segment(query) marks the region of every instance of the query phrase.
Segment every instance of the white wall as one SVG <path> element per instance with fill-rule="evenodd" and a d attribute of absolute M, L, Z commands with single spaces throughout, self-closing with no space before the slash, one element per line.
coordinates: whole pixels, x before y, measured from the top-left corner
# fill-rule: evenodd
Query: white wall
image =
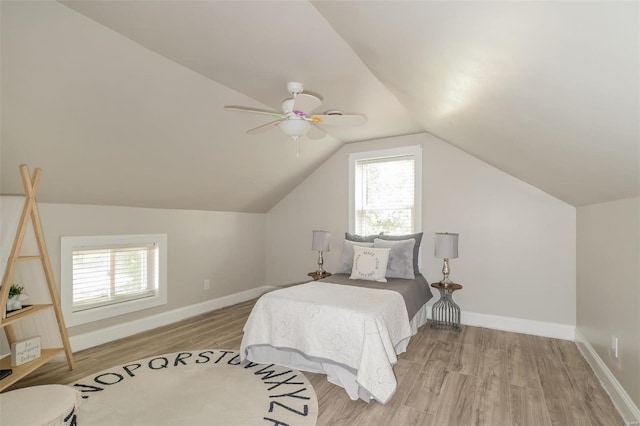
<path fill-rule="evenodd" d="M 137 208 L 106 206 L 39 203 L 39 208 L 47 245 L 58 288 L 60 284 L 60 236 L 142 234 L 163 233 L 168 235 L 168 301 L 167 305 L 70 328 L 69 335 L 74 336 L 141 319 L 262 286 L 264 282 L 265 241 L 264 237 L 265 215 L 261 214 Z M 14 281 L 20 282 L 22 277 L 34 275 L 33 268 L 41 269 L 39 264 L 30 262 L 29 269 L 18 270 Z M 210 279 L 210 290 L 203 290 L 203 279 Z M 31 280 L 27 279 L 23 283 L 28 292 Z"/>
<path fill-rule="evenodd" d="M 633 400 L 636 406 L 640 408 L 640 197 L 580 207 L 577 211 L 577 328 Z M 618 337 L 619 357 L 615 359 L 612 349 L 612 339 L 614 335 Z"/>
<path fill-rule="evenodd" d="M 467 154 L 429 134 L 419 134 L 364 142 L 346 145 L 270 211 L 266 220 L 266 270 L 267 284 L 280 284 L 303 281 L 307 272 L 315 270 L 317 253 L 311 251 L 311 230 L 324 229 L 332 233 L 331 250 L 325 257 L 325 268 L 332 272 L 340 258 L 343 235 L 348 225 L 348 153 L 421 144 L 423 149 L 423 212 L 422 223 L 424 234 L 420 255 L 423 273 L 431 283 L 441 278 L 442 261 L 433 257 L 433 232 L 460 232 L 460 258 L 451 261 L 451 278 L 465 287 L 453 296 L 464 312 L 560 324 L 574 327 L 575 320 L 575 208 Z"/>

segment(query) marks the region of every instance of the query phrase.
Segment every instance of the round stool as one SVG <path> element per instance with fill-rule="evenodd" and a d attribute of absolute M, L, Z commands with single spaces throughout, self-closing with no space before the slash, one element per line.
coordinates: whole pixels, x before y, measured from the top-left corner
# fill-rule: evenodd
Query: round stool
<path fill-rule="evenodd" d="M 1 426 L 54 425 L 76 425 L 76 414 L 80 399 L 80 393 L 70 386 L 60 385 L 44 385 L 24 388 L 0 394 L 0 422 Z"/>

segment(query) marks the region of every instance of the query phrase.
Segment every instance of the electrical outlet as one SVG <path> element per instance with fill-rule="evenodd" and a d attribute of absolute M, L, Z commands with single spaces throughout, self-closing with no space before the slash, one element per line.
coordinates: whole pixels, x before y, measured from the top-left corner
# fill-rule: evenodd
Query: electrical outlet
<path fill-rule="evenodd" d="M 209 290 L 210 288 L 210 281 L 209 279 L 205 279 L 203 285 L 204 290 Z"/>
<path fill-rule="evenodd" d="M 612 337 L 612 347 L 611 347 L 614 358 L 618 358 L 619 356 L 618 342 L 618 338 L 614 335 Z"/>

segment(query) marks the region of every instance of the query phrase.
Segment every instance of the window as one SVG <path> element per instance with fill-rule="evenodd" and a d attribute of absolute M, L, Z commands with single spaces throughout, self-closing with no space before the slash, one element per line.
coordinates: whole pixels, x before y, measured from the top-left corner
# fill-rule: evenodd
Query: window
<path fill-rule="evenodd" d="M 421 182 L 421 146 L 351 154 L 349 159 L 350 199 L 350 207 L 349 230 L 358 234 L 365 235 L 382 232 L 396 235 L 416 233 L 420 228 Z"/>
<path fill-rule="evenodd" d="M 86 323 L 160 305 L 166 303 L 166 235 L 132 235 L 122 236 L 62 237 L 61 276 L 62 287 L 61 302 L 66 324 L 70 326 Z"/>

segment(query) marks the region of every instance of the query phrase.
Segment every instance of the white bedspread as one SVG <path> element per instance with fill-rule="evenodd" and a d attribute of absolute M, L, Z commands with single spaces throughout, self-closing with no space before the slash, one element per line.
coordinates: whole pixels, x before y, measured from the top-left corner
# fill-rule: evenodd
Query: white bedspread
<path fill-rule="evenodd" d="M 397 386 L 392 366 L 398 361 L 396 355 L 404 351 L 412 331 L 403 297 L 395 291 L 363 288 L 320 282 L 313 282 L 267 293 L 258 300 L 244 328 L 244 335 L 241 346 L 241 357 L 254 362 L 279 364 L 303 370 L 326 373 L 329 381 L 344 387 L 352 399 L 375 399 L 384 404 L 391 398 Z M 345 376 L 355 377 L 355 383 L 349 383 L 351 379 Z"/>

